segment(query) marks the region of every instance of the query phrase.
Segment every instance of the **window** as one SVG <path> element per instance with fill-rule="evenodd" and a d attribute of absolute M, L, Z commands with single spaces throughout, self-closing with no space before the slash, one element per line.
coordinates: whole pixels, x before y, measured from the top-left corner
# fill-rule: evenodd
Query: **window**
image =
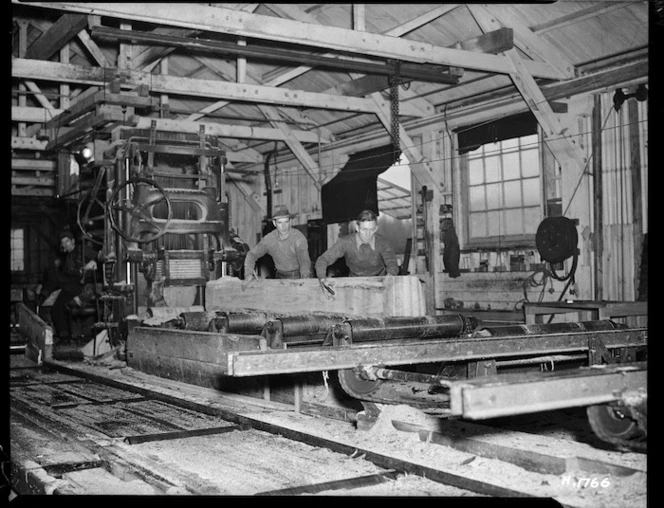
<path fill-rule="evenodd" d="M 11 272 L 21 272 L 25 270 L 24 259 L 25 259 L 24 242 L 24 229 L 11 229 L 11 243 L 10 247 L 11 259 Z"/>
<path fill-rule="evenodd" d="M 533 134 L 484 144 L 467 155 L 467 181 L 468 239 L 470 247 L 518 244 L 529 243 L 533 241 L 538 226 L 542 219 L 541 165 L 538 134 Z"/>

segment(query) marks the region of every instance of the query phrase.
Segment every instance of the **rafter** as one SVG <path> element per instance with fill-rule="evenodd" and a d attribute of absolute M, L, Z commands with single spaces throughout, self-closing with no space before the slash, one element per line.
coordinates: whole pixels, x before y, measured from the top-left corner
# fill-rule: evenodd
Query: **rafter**
<path fill-rule="evenodd" d="M 129 20 L 217 32 L 268 40 L 292 43 L 332 50 L 411 62 L 457 67 L 492 73 L 505 74 L 508 63 L 505 57 L 436 46 L 429 44 L 387 36 L 319 25 L 312 31 L 312 24 L 235 11 L 220 7 L 210 7 L 200 3 L 195 10 L 186 4 L 96 3 L 34 2 L 32 6 L 113 17 Z M 535 77 L 558 78 L 557 73 L 539 74 L 549 66 L 535 66 L 531 71 Z"/>

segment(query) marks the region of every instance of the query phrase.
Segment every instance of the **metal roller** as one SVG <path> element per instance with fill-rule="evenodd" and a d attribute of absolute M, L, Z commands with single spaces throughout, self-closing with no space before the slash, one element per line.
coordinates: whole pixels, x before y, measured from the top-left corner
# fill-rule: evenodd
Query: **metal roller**
<path fill-rule="evenodd" d="M 441 316 L 401 317 L 355 319 L 345 321 L 335 326 L 333 332 L 333 339 L 340 344 L 348 344 L 383 340 L 404 339 L 427 339 L 453 337 L 469 333 L 476 328 L 478 323 L 476 318 L 459 315 L 445 315 Z"/>
<path fill-rule="evenodd" d="M 542 324 L 520 324 L 492 327 L 485 327 L 474 332 L 472 337 L 496 337 L 526 335 L 552 334 L 561 333 L 614 330 L 627 328 L 627 326 L 610 320 L 595 320 L 597 321 L 573 322 L 569 322 Z"/>
<path fill-rule="evenodd" d="M 300 316 L 284 316 L 271 320 L 266 324 L 265 329 L 268 340 L 272 348 L 278 348 L 283 347 L 284 342 L 292 345 L 296 343 L 309 343 L 324 342 L 333 327 L 346 319 L 342 316 L 334 315 L 302 315 Z"/>
<path fill-rule="evenodd" d="M 218 312 L 214 321 L 216 329 L 222 333 L 231 333 L 256 335 L 260 334 L 267 322 L 275 317 L 269 314 L 260 312 L 242 313 L 236 313 Z"/>

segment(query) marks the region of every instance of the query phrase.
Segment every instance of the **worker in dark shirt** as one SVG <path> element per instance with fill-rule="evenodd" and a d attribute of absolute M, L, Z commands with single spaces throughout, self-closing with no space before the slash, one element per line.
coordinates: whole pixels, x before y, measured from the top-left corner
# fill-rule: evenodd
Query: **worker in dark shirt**
<path fill-rule="evenodd" d="M 93 248 L 85 248 L 81 245 L 77 245 L 75 237 L 70 230 L 65 230 L 60 236 L 60 248 L 62 255 L 56 264 L 56 269 L 52 272 L 48 282 L 42 291 L 48 293 L 59 289 L 61 290 L 51 309 L 51 316 L 56 337 L 61 340 L 69 340 L 71 336 L 71 328 L 67 312 L 67 306 L 82 306 L 90 295 L 86 290 L 85 278 L 87 273 L 97 269 L 96 252 Z"/>
<path fill-rule="evenodd" d="M 267 253 L 272 257 L 276 270 L 276 278 L 280 279 L 299 278 L 310 278 L 312 274 L 311 260 L 309 255 L 307 238 L 298 230 L 291 228 L 291 215 L 286 207 L 282 206 L 275 211 L 272 221 L 276 229 L 264 236 L 259 243 L 246 254 L 244 265 L 244 278 L 247 282 L 256 278 L 254 271 L 256 261 Z"/>
<path fill-rule="evenodd" d="M 327 267 L 335 262 L 339 258 L 343 257 L 349 269 L 351 277 L 358 277 L 392 275 L 398 275 L 399 269 L 395 252 L 389 241 L 377 232 L 378 227 L 376 214 L 369 210 L 364 210 L 357 216 L 357 232 L 341 238 L 318 258 L 315 264 L 315 270 L 324 292 L 329 291 L 327 281 Z"/>

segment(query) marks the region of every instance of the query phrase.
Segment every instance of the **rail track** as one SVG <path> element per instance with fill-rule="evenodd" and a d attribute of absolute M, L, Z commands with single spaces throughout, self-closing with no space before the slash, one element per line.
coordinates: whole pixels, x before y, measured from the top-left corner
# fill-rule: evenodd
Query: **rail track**
<path fill-rule="evenodd" d="M 11 483 L 17 495 L 39 494 L 244 496 L 249 495 L 346 495 L 536 497 L 553 498 L 570 507 L 599 506 L 622 506 L 638 507 L 645 498 L 646 459 L 644 454 L 591 451 L 589 445 L 567 443 L 568 451 L 563 453 L 560 438 L 536 436 L 510 430 L 512 442 L 504 444 L 495 429 L 466 422 L 450 422 L 442 431 L 434 430 L 423 420 L 387 416 L 368 431 L 356 430 L 351 423 L 299 414 L 289 405 L 205 389 L 143 374 L 129 369 L 54 362 L 38 366 L 18 355 L 12 355 L 10 374 Z"/>

